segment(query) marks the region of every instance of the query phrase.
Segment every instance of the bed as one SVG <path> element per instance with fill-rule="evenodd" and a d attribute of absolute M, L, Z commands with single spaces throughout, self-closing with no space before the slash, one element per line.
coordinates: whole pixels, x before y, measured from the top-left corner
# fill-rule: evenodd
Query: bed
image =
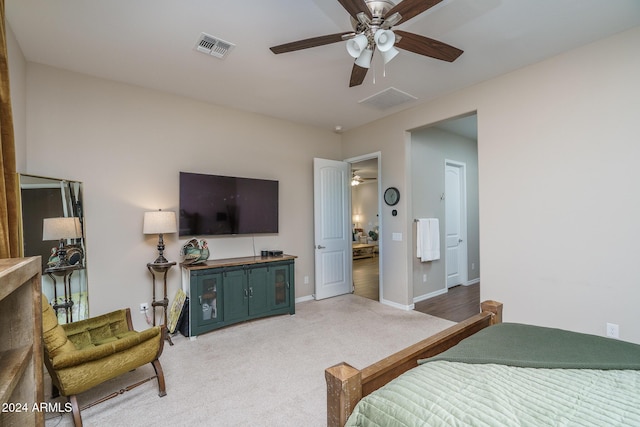
<path fill-rule="evenodd" d="M 327 421 L 329 426 L 435 426 L 466 425 L 499 426 L 582 425 L 621 426 L 640 425 L 640 346 L 622 341 L 548 328 L 502 322 L 502 304 L 492 301 L 481 303 L 481 313 L 448 329 L 361 370 L 344 363 L 326 369 L 327 391 Z"/>

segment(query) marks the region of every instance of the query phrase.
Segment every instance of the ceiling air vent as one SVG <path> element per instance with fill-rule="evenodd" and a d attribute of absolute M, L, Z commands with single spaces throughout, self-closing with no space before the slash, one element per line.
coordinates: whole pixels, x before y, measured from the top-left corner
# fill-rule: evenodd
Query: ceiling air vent
<path fill-rule="evenodd" d="M 200 52 L 222 59 L 224 59 L 229 52 L 235 45 L 205 33 L 202 33 L 200 37 L 196 46 L 196 50 Z"/>
<path fill-rule="evenodd" d="M 392 87 L 387 89 L 359 101 L 360 104 L 365 104 L 380 110 L 383 110 L 397 106 L 406 102 L 412 101 L 417 99 L 416 97 Z"/>

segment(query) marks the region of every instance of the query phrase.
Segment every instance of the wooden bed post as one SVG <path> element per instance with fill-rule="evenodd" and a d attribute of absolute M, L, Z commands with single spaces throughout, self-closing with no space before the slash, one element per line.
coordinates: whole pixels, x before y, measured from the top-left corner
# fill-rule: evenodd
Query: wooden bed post
<path fill-rule="evenodd" d="M 326 369 L 325 375 L 327 386 L 327 427 L 333 427 L 344 426 L 349 415 L 351 414 L 357 403 L 362 397 L 362 393 L 361 372 L 348 364 L 344 362 Z"/>
<path fill-rule="evenodd" d="M 492 318 L 491 324 L 494 325 L 502 322 L 502 318 L 503 304 L 499 302 L 491 300 L 481 302 L 481 311 L 483 312 L 485 311 L 493 313 L 494 315 Z"/>

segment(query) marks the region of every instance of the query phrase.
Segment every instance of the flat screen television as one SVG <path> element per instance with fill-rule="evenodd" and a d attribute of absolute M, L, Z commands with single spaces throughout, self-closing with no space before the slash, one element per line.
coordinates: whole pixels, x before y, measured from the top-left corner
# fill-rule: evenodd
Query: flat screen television
<path fill-rule="evenodd" d="M 278 233 L 278 219 L 279 185 L 278 181 L 270 180 L 180 172 L 179 207 L 179 236 L 261 234 Z"/>

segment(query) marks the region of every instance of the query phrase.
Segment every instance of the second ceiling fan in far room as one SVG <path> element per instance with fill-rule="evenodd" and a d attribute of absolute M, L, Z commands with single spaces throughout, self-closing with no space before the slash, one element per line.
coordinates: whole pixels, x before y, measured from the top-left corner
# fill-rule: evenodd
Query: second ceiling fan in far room
<path fill-rule="evenodd" d="M 362 84 L 369 68 L 373 54 L 377 48 L 386 64 L 398 54 L 396 47 L 429 57 L 449 62 L 455 61 L 464 51 L 439 41 L 413 33 L 400 30 L 391 30 L 394 26 L 403 23 L 436 5 L 443 0 L 403 0 L 396 4 L 389 0 L 337 0 L 350 15 L 353 31 L 315 37 L 274 46 L 269 49 L 274 53 L 280 54 L 334 43 L 343 41 L 347 41 L 347 49 L 350 55 L 355 58 L 350 78 L 349 87 L 357 86 Z"/>
<path fill-rule="evenodd" d="M 352 186 L 357 186 L 368 181 L 374 181 L 377 179 L 374 177 L 363 177 L 359 174 L 357 170 L 353 170 L 352 174 L 351 185 Z"/>

